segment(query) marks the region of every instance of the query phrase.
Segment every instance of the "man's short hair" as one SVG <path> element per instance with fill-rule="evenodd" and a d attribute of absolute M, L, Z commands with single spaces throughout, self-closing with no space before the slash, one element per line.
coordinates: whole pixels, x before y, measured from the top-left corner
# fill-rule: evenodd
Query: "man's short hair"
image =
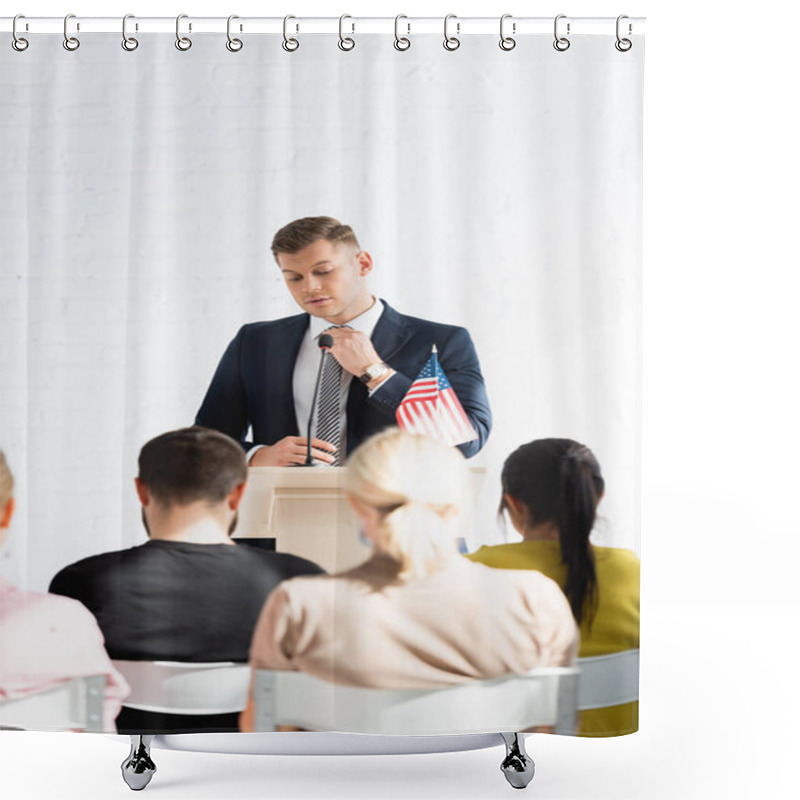
<path fill-rule="evenodd" d="M 165 433 L 147 442 L 141 450 L 139 456 L 139 478 L 154 498 L 163 505 L 187 505 L 200 500 L 205 500 L 211 505 L 222 503 L 235 487 L 245 482 L 247 478 L 247 467 L 245 453 L 240 444 L 221 432 L 197 426 Z"/>
<path fill-rule="evenodd" d="M 294 254 L 317 241 L 325 240 L 335 244 L 351 244 L 360 250 L 360 246 L 351 227 L 343 224 L 339 220 L 326 216 L 317 216 L 297 219 L 281 228 L 274 236 L 271 248 L 274 258 L 280 253 Z"/>

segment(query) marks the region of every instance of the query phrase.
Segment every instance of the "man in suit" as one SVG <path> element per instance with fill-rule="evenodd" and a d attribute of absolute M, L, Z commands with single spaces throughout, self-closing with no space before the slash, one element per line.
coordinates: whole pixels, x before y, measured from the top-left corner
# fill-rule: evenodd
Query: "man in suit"
<path fill-rule="evenodd" d="M 323 572 L 315 563 L 291 554 L 262 551 L 230 540 L 248 474 L 243 450 L 235 441 L 217 431 L 196 427 L 169 432 L 149 441 L 141 450 L 136 488 L 149 541 L 142 545 L 88 557 L 61 570 L 52 580 L 48 591 L 78 600 L 95 615 L 111 659 L 143 661 L 217 662 L 223 661 L 246 662 L 253 630 L 267 596 L 284 579 Z M 141 733 L 177 732 L 182 730 L 237 731 L 237 714 L 181 715 L 123 707 L 117 719 L 118 732 Z"/>
<path fill-rule="evenodd" d="M 196 418 L 196 424 L 220 430 L 243 443 L 252 466 L 280 466 L 302 464 L 306 459 L 307 438 L 300 433 L 309 418 L 319 359 L 317 339 L 324 331 L 334 339 L 330 352 L 343 369 L 340 422 L 344 434 L 338 451 L 333 443 L 312 436 L 312 455 L 319 463 L 339 463 L 366 438 L 395 423 L 395 411 L 437 345 L 438 358 L 477 436 L 459 447 L 467 458 L 476 454 L 485 443 L 491 428 L 491 412 L 475 348 L 466 329 L 402 315 L 369 291 L 367 279 L 374 265 L 370 253 L 361 249 L 352 228 L 328 216 L 297 219 L 276 232 L 271 249 L 290 292 L 305 313 L 277 320 L 243 325 L 223 355 Z M 245 438 L 252 425 L 252 441 Z"/>

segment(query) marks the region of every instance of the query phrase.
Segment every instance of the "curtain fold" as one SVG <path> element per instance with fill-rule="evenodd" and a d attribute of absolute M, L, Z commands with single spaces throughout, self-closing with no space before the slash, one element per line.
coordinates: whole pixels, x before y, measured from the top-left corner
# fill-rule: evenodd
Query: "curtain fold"
<path fill-rule="evenodd" d="M 191 423 L 222 351 L 242 323 L 296 313 L 268 249 L 274 231 L 293 218 L 327 213 L 350 224 L 374 259 L 373 290 L 404 313 L 467 327 L 476 343 L 495 416 L 494 431 L 478 462 L 488 467 L 487 488 L 474 515 L 473 544 L 503 540 L 495 524 L 499 464 L 516 445 L 533 438 L 562 435 L 585 442 L 597 453 L 607 477 L 602 543 L 638 548 L 637 518 L 642 44 L 623 54 L 614 49 L 614 36 L 573 36 L 570 51 L 558 53 L 547 36 L 521 36 L 513 52 L 500 51 L 496 36 L 466 36 L 458 52 L 445 52 L 439 35 L 417 35 L 406 53 L 394 50 L 390 35 L 359 35 L 353 52 L 340 52 L 334 36 L 305 36 L 294 54 L 282 50 L 279 36 L 251 36 L 238 54 L 226 50 L 223 36 L 196 36 L 190 51 L 178 52 L 171 34 L 142 35 L 138 50 L 125 53 L 116 34 L 87 34 L 76 52 L 65 52 L 59 35 L 36 35 L 25 53 L 2 47 L 2 383 L 0 441 L 18 478 L 18 517 L 3 556 L 3 572 L 24 588 L 44 589 L 55 571 L 78 558 L 144 540 L 132 484 L 139 447 L 154 434 Z"/>

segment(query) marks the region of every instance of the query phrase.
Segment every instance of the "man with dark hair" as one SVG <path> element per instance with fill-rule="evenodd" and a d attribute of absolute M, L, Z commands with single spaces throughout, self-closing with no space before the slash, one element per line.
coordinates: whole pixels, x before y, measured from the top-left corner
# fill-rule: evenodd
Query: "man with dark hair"
<path fill-rule="evenodd" d="M 187 506 L 198 501 L 206 501 L 210 507 L 221 503 L 234 488 L 243 490 L 247 479 L 247 469 L 239 450 L 231 446 L 231 439 L 212 430 L 198 427 L 165 433 L 147 442 L 141 449 L 138 460 L 139 474 L 136 480 L 137 491 L 144 506 L 143 492 L 148 493 L 165 507 L 174 505 Z"/>
<path fill-rule="evenodd" d="M 89 557 L 61 570 L 50 583 L 50 592 L 78 599 L 96 616 L 111 659 L 180 661 L 185 662 L 247 661 L 252 632 L 268 593 L 283 579 L 323 572 L 316 564 L 293 555 L 267 552 L 234 543 L 231 539 L 247 476 L 244 452 L 233 439 L 216 431 L 195 427 L 166 433 L 148 442 L 140 452 L 136 488 L 149 541 L 137 547 Z M 144 712 L 124 707 L 116 721 L 119 732 L 174 732 L 178 730 L 237 730 L 236 715 L 185 716 Z"/>
<path fill-rule="evenodd" d="M 440 364 L 476 433 L 476 439 L 459 446 L 467 458 L 479 452 L 491 430 L 491 412 L 476 352 L 467 329 L 402 315 L 368 291 L 367 279 L 373 268 L 372 256 L 361 248 L 352 229 L 330 217 L 309 217 L 293 221 L 275 233 L 271 250 L 292 296 L 305 313 L 281 319 L 244 325 L 223 355 L 196 418 L 196 423 L 222 431 L 239 441 L 248 451 L 249 463 L 254 466 L 285 466 L 306 462 L 306 424 L 310 417 L 319 360 L 318 338 L 325 332 L 334 339 L 330 352 L 341 368 L 335 441 L 319 437 L 319 421 L 312 431 L 313 457 L 320 463 L 341 464 L 360 442 L 384 428 L 396 424 L 395 411 L 429 358 L 435 344 Z M 247 431 L 252 427 L 252 440 L 247 440 Z"/>

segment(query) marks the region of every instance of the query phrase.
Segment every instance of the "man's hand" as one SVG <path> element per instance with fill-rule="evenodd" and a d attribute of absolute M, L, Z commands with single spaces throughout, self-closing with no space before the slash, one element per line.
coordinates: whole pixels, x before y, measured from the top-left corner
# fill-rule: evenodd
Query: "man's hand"
<path fill-rule="evenodd" d="M 349 372 L 356 377 L 360 377 L 368 367 L 382 361 L 375 349 L 369 337 L 363 332 L 344 327 L 336 327 L 325 331 L 333 338 L 334 343 L 330 351 L 345 371 Z"/>
<path fill-rule="evenodd" d="M 307 437 L 287 436 L 271 446 L 263 446 L 251 457 L 250 466 L 288 466 L 306 463 L 307 451 Z M 312 458 L 325 463 L 333 463 L 336 450 L 335 445 L 320 439 L 312 438 Z"/>

